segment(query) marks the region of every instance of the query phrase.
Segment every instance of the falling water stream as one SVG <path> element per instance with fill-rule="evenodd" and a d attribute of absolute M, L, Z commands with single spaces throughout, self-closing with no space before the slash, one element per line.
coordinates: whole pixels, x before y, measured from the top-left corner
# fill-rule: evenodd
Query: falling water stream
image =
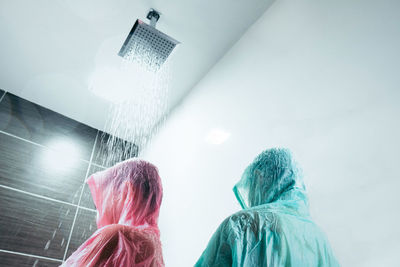
<path fill-rule="evenodd" d="M 121 64 L 120 72 L 124 85 L 128 89 L 121 99 L 115 102 L 110 105 L 108 117 L 106 121 L 105 130 L 106 134 L 102 135 L 100 141 L 100 148 L 96 156 L 96 162 L 100 162 L 101 166 L 110 166 L 125 159 L 136 157 L 140 151 L 146 146 L 165 118 L 165 113 L 167 108 L 168 88 L 170 75 L 170 62 L 168 61 L 163 63 L 161 58 L 151 52 L 151 50 L 142 46 L 134 46 L 122 61 Z"/>

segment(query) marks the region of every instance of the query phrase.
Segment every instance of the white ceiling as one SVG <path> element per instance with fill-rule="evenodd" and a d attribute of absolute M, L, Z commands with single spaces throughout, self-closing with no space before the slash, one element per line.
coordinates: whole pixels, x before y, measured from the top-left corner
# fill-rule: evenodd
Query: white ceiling
<path fill-rule="evenodd" d="M 195 0 L 190 1 L 178 0 L 162 1 L 128 0 L 38 0 L 34 1 L 22 0 L 1 0 L 0 8 L 0 88 L 15 94 L 96 128 L 103 129 L 107 113 L 108 102 L 92 93 L 88 88 L 89 78 L 96 68 L 111 64 L 137 17 L 146 21 L 145 16 L 151 7 L 161 11 L 162 15 L 156 27 L 182 43 L 173 55 L 172 79 L 169 96 L 169 109 L 173 108 L 242 35 L 266 10 L 274 0 L 221 0 L 217 1 Z"/>

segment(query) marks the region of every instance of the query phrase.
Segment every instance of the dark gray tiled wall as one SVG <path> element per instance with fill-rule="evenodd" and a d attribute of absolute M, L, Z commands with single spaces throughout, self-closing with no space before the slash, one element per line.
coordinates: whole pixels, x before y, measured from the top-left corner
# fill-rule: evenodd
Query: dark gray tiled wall
<path fill-rule="evenodd" d="M 89 160 L 94 143 L 97 130 L 47 109 L 11 94 L 8 92 L 2 100 L 0 107 L 0 130 L 7 132 L 47 147 L 56 149 L 57 141 L 61 140 L 65 140 L 73 142 L 81 149 L 81 159 Z"/>
<path fill-rule="evenodd" d="M 79 197 L 79 191 L 87 171 L 89 163 L 82 160 L 74 160 L 72 164 L 63 165 L 64 158 L 54 151 L 50 149 L 27 142 L 5 134 L 0 134 L 0 168 L 0 184 L 63 201 L 70 202 L 77 204 Z M 47 162 L 49 158 L 54 159 L 54 162 Z M 55 167 L 54 164 L 60 164 Z"/>
<path fill-rule="evenodd" d="M 76 207 L 43 199 L 23 193 L 0 187 L 0 212 L 1 216 L 0 221 L 0 248 L 9 251 L 13 251 L 58 259 L 62 259 L 69 234 L 74 218 Z"/>
<path fill-rule="evenodd" d="M 87 240 L 96 229 L 96 213 L 80 208 L 79 209 L 74 229 L 73 230 L 70 243 L 68 250 L 67 257 L 69 257 L 81 244 Z"/>
<path fill-rule="evenodd" d="M 90 164 L 96 143 L 97 130 L 80 123 L 9 93 L 0 90 L 0 224 L 0 266 L 57 266 L 96 230 L 95 218 L 96 214 L 89 190 L 85 184 L 86 176 L 104 168 Z M 67 142 L 78 148 L 79 154 L 66 154 L 57 146 L 61 142 Z"/>
<path fill-rule="evenodd" d="M 10 266 L 29 267 L 33 267 L 31 266 L 40 267 L 55 267 L 60 265 L 62 261 L 49 260 L 27 256 L 20 255 L 2 252 L 0 252 L 0 260 L 1 258 L 0 266 Z"/>

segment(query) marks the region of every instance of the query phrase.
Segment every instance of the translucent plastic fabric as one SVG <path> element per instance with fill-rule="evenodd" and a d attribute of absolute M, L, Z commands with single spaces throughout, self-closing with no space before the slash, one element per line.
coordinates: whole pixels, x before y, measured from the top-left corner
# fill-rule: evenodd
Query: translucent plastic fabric
<path fill-rule="evenodd" d="M 340 266 L 333 254 L 327 239 L 320 229 L 312 222 L 308 209 L 308 202 L 302 176 L 290 153 L 287 149 L 271 149 L 263 152 L 245 170 L 241 180 L 237 183 L 233 190 L 243 210 L 227 218 L 219 227 L 210 240 L 208 245 L 195 266 L 297 266 L 301 267 L 328 266 Z"/>
<path fill-rule="evenodd" d="M 98 230 L 70 256 L 62 266 L 123 266 L 153 267 L 164 266 L 162 255 L 159 231 L 157 223 L 162 197 L 162 187 L 160 178 L 156 167 L 150 163 L 142 160 L 128 160 L 106 170 L 93 174 L 87 181 L 98 212 L 97 219 Z"/>

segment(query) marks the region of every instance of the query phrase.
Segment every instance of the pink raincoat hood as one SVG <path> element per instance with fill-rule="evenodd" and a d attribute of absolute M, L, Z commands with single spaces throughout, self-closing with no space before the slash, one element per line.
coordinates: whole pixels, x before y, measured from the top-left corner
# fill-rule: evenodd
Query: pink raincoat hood
<path fill-rule="evenodd" d="M 142 160 L 129 160 L 118 164 L 111 168 L 94 174 L 87 180 L 98 213 L 97 222 L 98 229 L 99 228 L 112 224 L 120 224 L 130 226 L 142 226 L 146 225 L 157 226 L 157 224 L 162 197 L 162 188 L 161 181 L 156 167 L 150 163 Z"/>

